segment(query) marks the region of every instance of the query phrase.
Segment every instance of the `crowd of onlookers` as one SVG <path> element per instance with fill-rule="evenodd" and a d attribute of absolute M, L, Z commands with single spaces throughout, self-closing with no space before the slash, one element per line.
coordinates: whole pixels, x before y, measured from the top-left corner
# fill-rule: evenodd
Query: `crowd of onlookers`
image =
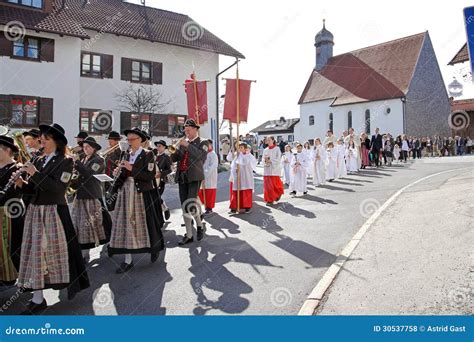
<path fill-rule="evenodd" d="M 390 133 L 381 134 L 382 140 L 382 146 L 379 150 L 381 160 L 383 158 L 385 165 L 387 162 L 387 156 L 391 157 L 394 161 L 400 160 L 405 162 L 409 159 L 418 159 L 426 157 L 459 156 L 458 155 L 472 154 L 474 151 L 474 141 L 469 137 L 443 137 L 435 135 L 431 137 L 428 136 L 420 137 L 401 135 L 393 137 Z M 354 130 L 344 131 L 340 137 L 346 144 L 348 141 L 348 137 L 352 137 L 359 150 L 367 150 L 370 162 L 372 163 L 374 159 L 373 150 L 373 135 L 371 140 L 366 133 L 362 133 L 359 137 L 355 136 Z M 259 164 L 264 150 L 267 146 L 264 139 L 257 141 L 256 137 L 250 134 L 244 136 L 240 136 L 240 140 L 247 143 Z M 227 154 L 231 151 L 231 146 L 229 138 L 224 138 L 220 144 L 220 154 L 221 160 L 225 161 Z M 284 153 L 286 144 L 294 148 L 297 143 L 287 142 L 280 138 L 276 141 L 282 153 Z M 311 149 L 314 145 L 314 140 L 304 142 L 304 149 Z M 332 132 L 328 131 L 325 140 L 330 136 L 334 136 Z"/>

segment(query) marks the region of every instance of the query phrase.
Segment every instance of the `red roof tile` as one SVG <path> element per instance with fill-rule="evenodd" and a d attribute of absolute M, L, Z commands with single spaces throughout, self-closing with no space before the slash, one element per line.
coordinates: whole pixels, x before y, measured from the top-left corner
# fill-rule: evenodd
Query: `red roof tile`
<path fill-rule="evenodd" d="M 245 58 L 242 54 L 194 21 L 188 16 L 151 7 L 147 7 L 118 0 L 65 0 L 65 7 L 62 6 L 64 0 L 54 0 L 54 11 L 50 14 L 42 13 L 37 11 L 9 6 L 0 4 L 0 25 L 15 20 L 21 21 L 27 28 L 40 31 L 53 32 L 68 35 L 89 38 L 86 29 L 168 44 L 203 50 L 240 58 Z"/>
<path fill-rule="evenodd" d="M 413 75 L 426 33 L 427 32 L 395 40 L 332 57 L 320 72 L 313 71 L 300 99 L 299 104 L 307 103 L 330 99 L 334 99 L 332 106 L 354 103 L 403 97 L 407 93 Z"/>

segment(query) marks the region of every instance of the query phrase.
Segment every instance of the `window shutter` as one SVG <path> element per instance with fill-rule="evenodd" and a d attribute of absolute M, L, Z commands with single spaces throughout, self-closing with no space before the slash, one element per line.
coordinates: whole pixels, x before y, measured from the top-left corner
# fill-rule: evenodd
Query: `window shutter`
<path fill-rule="evenodd" d="M 0 56 L 12 56 L 13 48 L 12 42 L 6 38 L 2 31 L 2 34 L 0 34 Z"/>
<path fill-rule="evenodd" d="M 131 129 L 131 113 L 127 112 L 121 112 L 120 127 L 120 133 L 123 133 L 125 130 L 130 129 Z"/>
<path fill-rule="evenodd" d="M 40 44 L 40 60 L 43 61 L 50 62 L 54 62 L 55 42 L 53 39 L 41 39 Z"/>
<path fill-rule="evenodd" d="M 102 55 L 101 61 L 102 63 L 102 76 L 105 78 L 113 78 L 113 56 L 111 55 Z"/>
<path fill-rule="evenodd" d="M 121 80 L 127 81 L 131 81 L 132 73 L 132 60 L 127 58 L 122 58 L 121 63 Z"/>
<path fill-rule="evenodd" d="M 4 125 L 8 124 L 11 120 L 11 105 L 10 96 L 6 95 L 0 95 L 0 124 Z"/>
<path fill-rule="evenodd" d="M 53 122 L 53 99 L 51 98 L 40 98 L 39 101 L 39 113 L 38 124 L 42 124 L 51 125 Z"/>
<path fill-rule="evenodd" d="M 167 115 L 159 114 L 155 114 L 151 116 L 150 128 L 152 136 L 168 136 L 168 117 Z"/>
<path fill-rule="evenodd" d="M 153 76 L 153 83 L 156 84 L 162 84 L 163 68 L 163 67 L 162 63 L 157 62 L 153 62 L 152 66 L 153 68 L 153 72 L 152 70 Z"/>

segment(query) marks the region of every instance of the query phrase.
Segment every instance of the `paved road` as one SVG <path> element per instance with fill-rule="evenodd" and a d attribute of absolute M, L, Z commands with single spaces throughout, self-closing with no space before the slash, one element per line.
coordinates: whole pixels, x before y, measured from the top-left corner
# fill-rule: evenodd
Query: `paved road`
<path fill-rule="evenodd" d="M 91 288 L 82 292 L 72 301 L 67 301 L 64 294 L 47 290 L 47 298 L 50 306 L 46 314 L 127 315 L 189 315 L 218 314 L 293 315 L 297 313 L 306 297 L 336 257 L 378 204 L 383 202 L 399 189 L 417 179 L 440 171 L 474 165 L 474 159 L 446 158 L 432 163 L 418 162 L 367 170 L 317 189 L 311 186 L 307 196 L 292 198 L 285 194 L 276 208 L 266 207 L 263 201 L 261 175 L 258 180 L 253 214 L 231 217 L 227 213 L 228 187 L 227 174 L 220 174 L 216 214 L 208 219 L 206 239 L 187 248 L 178 248 L 178 242 L 183 232 L 179 209 L 173 210 L 172 217 L 165 234 L 167 248 L 160 263 L 150 264 L 148 256 L 136 257 L 134 270 L 126 275 L 115 275 L 115 269 L 122 260 L 120 256 L 112 258 L 101 256 L 98 250 L 94 250 L 88 272 L 91 280 Z M 18 313 L 29 298 L 30 294 L 21 294 L 18 299 L 14 288 L 0 293 L 0 300 L 14 299 L 6 313 L 13 314 Z M 168 203 L 178 208 L 176 189 L 169 189 L 167 196 Z"/>

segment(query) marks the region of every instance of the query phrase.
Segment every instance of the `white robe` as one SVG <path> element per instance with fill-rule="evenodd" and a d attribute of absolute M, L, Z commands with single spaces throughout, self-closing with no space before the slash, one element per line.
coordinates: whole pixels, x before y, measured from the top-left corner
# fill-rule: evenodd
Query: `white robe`
<path fill-rule="evenodd" d="M 344 177 L 347 175 L 347 171 L 345 157 L 345 153 L 346 147 L 342 144 L 340 145 L 336 145 L 337 153 L 337 167 L 336 178 L 339 178 Z"/>
<path fill-rule="evenodd" d="M 204 189 L 217 189 L 218 169 L 218 157 L 215 151 L 210 151 L 207 155 L 206 161 L 204 162 L 203 167 L 204 172 L 205 180 L 202 187 Z"/>
<path fill-rule="evenodd" d="M 306 172 L 307 168 L 311 163 L 307 153 L 302 152 L 294 155 L 290 164 L 290 175 L 291 179 L 289 189 L 290 192 L 303 192 L 303 193 L 307 191 L 307 174 Z M 296 162 L 298 162 L 302 165 L 296 166 Z"/>
<path fill-rule="evenodd" d="M 313 177 L 313 184 L 316 186 L 325 184 L 326 180 L 326 150 L 322 145 L 318 145 L 320 146 L 315 147 L 312 153 L 312 157 Z"/>
<path fill-rule="evenodd" d="M 313 177 L 313 169 L 311 163 L 312 162 L 309 162 L 306 168 L 306 171 L 307 177 Z M 302 153 L 305 153 L 306 155 L 306 159 L 310 161 L 311 160 L 311 156 L 312 150 L 310 149 L 303 149 Z"/>
<path fill-rule="evenodd" d="M 400 148 L 398 144 L 395 144 L 393 152 L 395 162 L 396 161 L 398 161 L 400 157 Z"/>
<path fill-rule="evenodd" d="M 326 178 L 327 180 L 336 179 L 337 163 L 337 159 L 338 153 L 336 149 L 337 148 L 331 148 L 327 150 L 327 167 Z"/>
<path fill-rule="evenodd" d="M 264 151 L 262 159 L 264 164 L 264 176 L 276 176 L 281 177 L 282 168 L 281 165 L 281 157 L 282 155 L 280 150 L 278 146 L 275 147 L 271 149 L 267 147 Z M 268 166 L 265 162 L 266 158 L 268 158 L 270 162 Z"/>
<path fill-rule="evenodd" d="M 348 171 L 351 172 L 357 172 L 358 170 L 357 148 L 351 148 L 353 147 L 346 149 L 346 154 Z"/>
<path fill-rule="evenodd" d="M 254 156 L 251 153 L 245 154 L 240 153 L 238 157 L 232 160 L 231 167 L 231 180 L 233 183 L 233 190 L 237 192 L 237 166 L 239 166 L 240 180 L 240 190 L 254 189 L 254 180 L 253 173 L 256 169 L 257 162 Z"/>
<path fill-rule="evenodd" d="M 283 176 L 284 180 L 284 183 L 289 185 L 291 181 L 290 170 L 291 172 L 291 167 L 290 165 L 293 158 L 293 153 L 289 152 L 285 152 L 282 156 L 282 161 L 281 159 L 282 167 L 284 172 Z"/>

